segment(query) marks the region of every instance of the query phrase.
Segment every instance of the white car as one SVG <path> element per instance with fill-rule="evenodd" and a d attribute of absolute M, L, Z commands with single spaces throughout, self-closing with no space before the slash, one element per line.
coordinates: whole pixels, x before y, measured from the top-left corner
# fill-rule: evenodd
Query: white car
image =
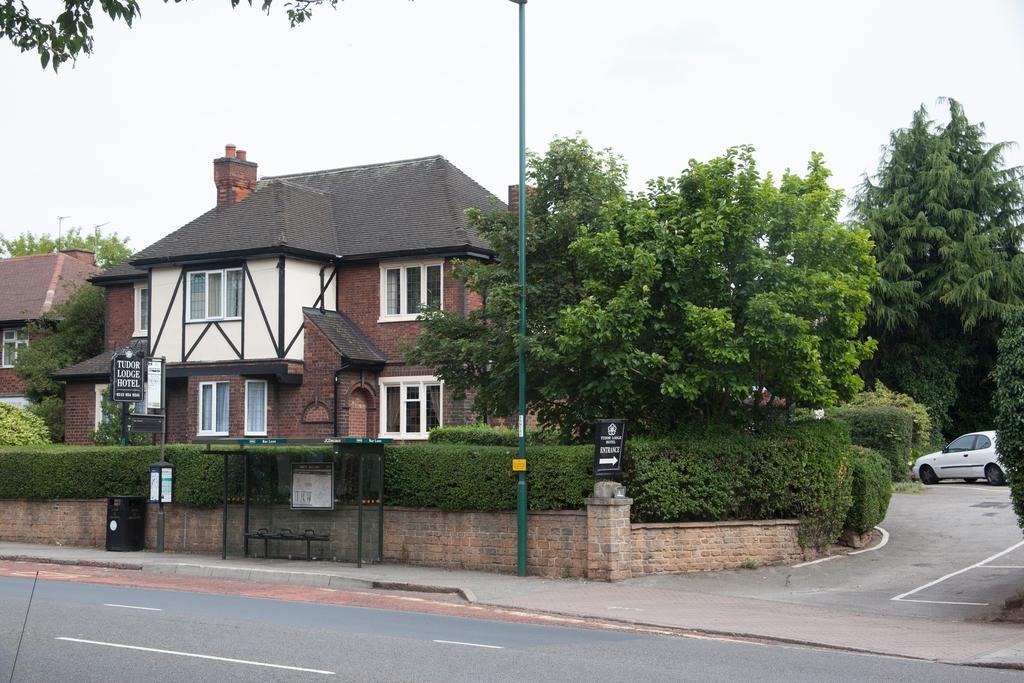
<path fill-rule="evenodd" d="M 943 450 L 925 455 L 916 460 L 913 467 L 914 478 L 927 485 L 936 484 L 942 479 L 962 479 L 967 482 L 973 482 L 978 479 L 984 477 L 990 485 L 1004 485 L 1005 477 L 996 446 L 996 431 L 983 431 L 963 435 L 949 443 Z"/>

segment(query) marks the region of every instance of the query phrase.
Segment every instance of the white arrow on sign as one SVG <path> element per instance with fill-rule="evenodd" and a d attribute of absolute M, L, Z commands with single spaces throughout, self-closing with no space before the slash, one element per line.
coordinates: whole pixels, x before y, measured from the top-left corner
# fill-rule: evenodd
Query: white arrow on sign
<path fill-rule="evenodd" d="M 599 464 L 604 465 L 615 465 L 619 462 L 617 457 L 613 457 L 611 458 L 602 458 L 598 460 Z"/>

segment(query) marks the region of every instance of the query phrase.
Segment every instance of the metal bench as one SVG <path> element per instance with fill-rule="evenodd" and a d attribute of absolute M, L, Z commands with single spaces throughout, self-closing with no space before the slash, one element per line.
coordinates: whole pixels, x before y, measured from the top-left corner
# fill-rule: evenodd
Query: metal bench
<path fill-rule="evenodd" d="M 305 541 L 307 547 L 306 560 L 311 562 L 311 544 L 313 541 L 330 542 L 330 536 L 325 534 L 318 534 L 312 529 L 307 529 L 300 533 L 295 533 L 291 529 L 283 528 L 274 533 L 265 528 L 261 528 L 256 531 L 244 534 L 246 539 L 254 540 L 261 539 L 264 541 L 264 559 L 269 558 L 269 540 L 292 541 Z"/>

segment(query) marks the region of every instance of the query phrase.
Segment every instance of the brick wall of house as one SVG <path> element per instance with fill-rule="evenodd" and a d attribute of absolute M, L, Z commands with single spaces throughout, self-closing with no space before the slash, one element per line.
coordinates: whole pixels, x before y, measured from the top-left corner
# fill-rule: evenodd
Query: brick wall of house
<path fill-rule="evenodd" d="M 65 430 L 65 443 L 73 445 L 87 445 L 91 443 L 89 436 L 95 430 L 96 414 L 95 383 L 90 381 L 68 381 L 66 385 L 64 410 Z"/>
<path fill-rule="evenodd" d="M 132 337 L 135 329 L 134 312 L 134 284 L 126 284 L 112 285 L 105 287 L 104 350 L 110 350 L 125 345 Z"/>
<path fill-rule="evenodd" d="M 26 385 L 16 373 L 13 368 L 0 368 L 0 395 L 24 395 Z"/>

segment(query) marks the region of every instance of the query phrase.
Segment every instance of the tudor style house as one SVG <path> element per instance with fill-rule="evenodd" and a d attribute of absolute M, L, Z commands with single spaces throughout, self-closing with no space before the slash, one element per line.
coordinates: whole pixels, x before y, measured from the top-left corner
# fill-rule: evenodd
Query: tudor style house
<path fill-rule="evenodd" d="M 229 144 L 223 157 L 214 160 L 217 206 L 134 256 L 127 262 L 91 279 L 107 291 L 105 353 L 54 374 L 66 383 L 66 441 L 84 444 L 99 419 L 99 397 L 108 380 L 111 351 L 128 346 L 167 361 L 168 441 L 187 442 L 198 436 L 271 437 L 383 436 L 401 440 L 425 439 L 430 428 L 473 421 L 465 401 L 453 401 L 431 369 L 405 364 L 402 349 L 418 337 L 420 311 L 433 306 L 464 312 L 474 305 L 473 297 L 451 276 L 452 258 L 491 259 L 493 251 L 468 227 L 464 209 L 505 210 L 507 206 L 441 156 L 256 179 L 256 164 Z"/>
<path fill-rule="evenodd" d="M 29 322 L 37 321 L 55 305 L 65 301 L 76 288 L 99 271 L 95 264 L 94 252 L 82 249 L 71 249 L 60 252 L 0 259 L 0 344 L 0 401 L 24 408 L 30 403 L 25 394 L 25 384 L 17 375 L 13 367 L 19 351 L 31 343 L 27 326 Z"/>

